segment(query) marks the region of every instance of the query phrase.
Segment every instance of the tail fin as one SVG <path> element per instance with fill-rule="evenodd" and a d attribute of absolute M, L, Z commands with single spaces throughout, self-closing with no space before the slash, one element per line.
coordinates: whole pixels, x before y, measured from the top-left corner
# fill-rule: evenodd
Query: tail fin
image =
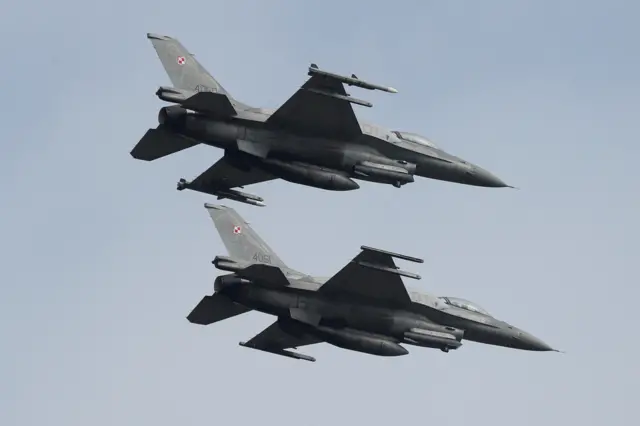
<path fill-rule="evenodd" d="M 148 33 L 146 38 L 150 39 L 165 70 L 175 88 L 179 89 L 194 90 L 200 92 L 214 92 L 225 95 L 228 97 L 233 105 L 243 106 L 245 105 L 235 101 L 231 96 L 177 39 L 171 37 L 156 34 Z"/>
<path fill-rule="evenodd" d="M 229 254 L 232 258 L 271 265 L 282 268 L 289 268 L 267 244 L 258 235 L 240 215 L 232 208 L 220 205 L 213 205 L 205 202 L 205 207 L 208 211 Z"/>

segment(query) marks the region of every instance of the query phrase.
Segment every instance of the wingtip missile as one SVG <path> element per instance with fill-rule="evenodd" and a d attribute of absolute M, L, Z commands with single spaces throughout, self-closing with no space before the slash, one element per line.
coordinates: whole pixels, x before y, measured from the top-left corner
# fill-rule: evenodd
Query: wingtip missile
<path fill-rule="evenodd" d="M 376 248 L 368 246 L 363 245 L 359 248 L 364 251 L 368 251 L 378 253 L 400 259 L 416 263 L 424 263 L 424 259 L 406 255 L 389 251 Z"/>
<path fill-rule="evenodd" d="M 212 195 L 218 196 L 218 199 L 223 199 L 225 198 L 244 203 L 257 206 L 263 207 L 267 206 L 266 205 L 263 198 L 256 195 L 243 192 L 231 189 L 226 190 L 217 190 L 211 191 Z"/>
<path fill-rule="evenodd" d="M 336 80 L 351 86 L 355 86 L 370 90 L 378 90 L 390 93 L 398 93 L 396 88 L 370 83 L 360 79 L 353 73 L 351 77 L 326 71 L 319 69 L 318 64 L 313 63 L 309 66 L 308 73 L 309 76 L 317 75 Z"/>
<path fill-rule="evenodd" d="M 418 274 L 407 271 L 402 270 L 398 268 L 393 268 L 366 261 L 361 260 L 354 263 L 361 266 L 367 268 L 402 276 L 418 280 L 420 280 L 423 278 Z"/>
<path fill-rule="evenodd" d="M 239 202 L 256 206 L 266 207 L 266 205 L 263 198 L 256 195 L 239 191 L 232 189 L 215 189 L 203 188 L 190 182 L 183 178 L 181 178 L 177 184 L 177 190 L 182 191 L 186 189 L 194 190 L 216 196 L 220 199 L 228 199 Z"/>
<path fill-rule="evenodd" d="M 313 357 L 308 355 L 295 352 L 289 350 L 279 349 L 275 349 L 265 348 L 254 345 L 252 345 L 247 342 L 239 342 L 239 346 L 262 351 L 295 359 L 308 361 L 311 362 L 316 362 L 316 359 Z"/>

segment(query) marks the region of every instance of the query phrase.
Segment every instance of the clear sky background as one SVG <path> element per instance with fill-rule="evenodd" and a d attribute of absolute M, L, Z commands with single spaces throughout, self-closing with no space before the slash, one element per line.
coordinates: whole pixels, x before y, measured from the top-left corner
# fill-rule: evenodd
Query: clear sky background
<path fill-rule="evenodd" d="M 639 146 L 640 4 L 632 1 L 299 1 L 136 1 L 86 2 L 3 1 L 0 26 L 4 64 L 0 69 L 3 138 L 0 159 L 0 343 L 0 425 L 172 425 L 210 424 L 347 425 L 430 424 L 529 425 L 567 423 L 584 425 L 627 424 L 635 419 L 640 375 L 637 313 L 640 200 Z M 145 33 L 151 32 L 177 36 L 236 98 L 255 106 L 278 107 L 305 81 L 308 63 L 398 88 L 397 95 L 351 89 L 354 95 L 374 102 L 374 109 L 356 107 L 359 117 L 395 129 L 423 133 L 452 153 L 486 168 L 520 190 L 478 188 L 422 179 L 401 189 L 364 183 L 358 192 L 333 193 L 278 181 L 249 187 L 268 201 L 266 209 L 230 202 L 292 268 L 330 277 L 366 244 L 427 259 L 424 265 L 401 264 L 424 277 L 410 285 L 426 292 L 467 298 L 568 353 L 533 353 L 471 343 L 452 353 L 410 347 L 409 356 L 387 359 L 316 344 L 301 351 L 319 358 L 315 365 L 238 347 L 274 320 L 255 312 L 209 327 L 192 326 L 184 317 L 211 288 L 217 272 L 209 261 L 226 252 L 202 204 L 213 198 L 174 188 L 179 177 L 193 178 L 220 157 L 221 151 L 201 146 L 153 163 L 136 162 L 128 153 L 148 128 L 155 126 L 161 103 L 153 93 L 169 81 Z"/>

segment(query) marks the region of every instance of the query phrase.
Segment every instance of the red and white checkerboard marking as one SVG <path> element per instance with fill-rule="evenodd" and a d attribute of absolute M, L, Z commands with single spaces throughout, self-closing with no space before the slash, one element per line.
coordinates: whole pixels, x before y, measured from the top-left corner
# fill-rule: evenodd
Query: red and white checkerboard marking
<path fill-rule="evenodd" d="M 177 63 L 180 65 L 184 65 L 186 61 L 185 58 L 186 57 L 180 56 L 177 59 Z"/>
<path fill-rule="evenodd" d="M 241 232 L 241 227 L 239 226 L 234 226 L 233 231 L 234 234 L 240 234 Z"/>

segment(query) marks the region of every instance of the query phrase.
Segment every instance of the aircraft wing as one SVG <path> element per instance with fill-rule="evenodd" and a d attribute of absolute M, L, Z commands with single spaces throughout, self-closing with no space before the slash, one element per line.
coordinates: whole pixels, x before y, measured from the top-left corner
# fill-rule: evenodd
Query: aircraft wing
<path fill-rule="evenodd" d="M 193 180 L 189 185 L 191 187 L 202 192 L 213 189 L 218 190 L 224 190 L 267 181 L 277 179 L 274 176 L 254 167 L 251 168 L 246 171 L 238 168 L 229 163 L 225 157 L 223 157 L 208 169 Z"/>
<path fill-rule="evenodd" d="M 360 125 L 350 102 L 344 87 L 340 81 L 320 75 L 312 75 L 303 86 L 267 119 L 266 126 L 273 128 L 286 128 L 306 136 L 312 136 L 332 138 L 346 140 L 351 140 L 361 135 L 362 131 Z M 346 98 L 343 99 L 328 95 L 328 93 Z"/>
<path fill-rule="evenodd" d="M 361 298 L 398 306 L 405 306 L 412 303 L 409 295 L 400 276 L 404 276 L 420 280 L 420 276 L 399 269 L 395 264 L 393 257 L 416 262 L 423 263 L 422 259 L 415 258 L 381 250 L 363 246 L 361 252 L 336 274 L 323 284 L 318 291 L 329 296 L 339 299 L 346 298 Z"/>
<path fill-rule="evenodd" d="M 240 345 L 246 347 L 292 358 L 314 362 L 316 359 L 310 356 L 286 350 L 284 349 L 297 348 L 303 346 L 316 344 L 324 341 L 308 334 L 303 334 L 296 336 L 285 332 L 280 326 L 278 320 L 247 342 L 240 342 Z"/>
<path fill-rule="evenodd" d="M 277 321 L 271 325 L 244 344 L 247 346 L 258 349 L 269 349 L 280 350 L 310 345 L 324 342 L 321 339 L 305 334 L 300 337 L 284 332 Z"/>

